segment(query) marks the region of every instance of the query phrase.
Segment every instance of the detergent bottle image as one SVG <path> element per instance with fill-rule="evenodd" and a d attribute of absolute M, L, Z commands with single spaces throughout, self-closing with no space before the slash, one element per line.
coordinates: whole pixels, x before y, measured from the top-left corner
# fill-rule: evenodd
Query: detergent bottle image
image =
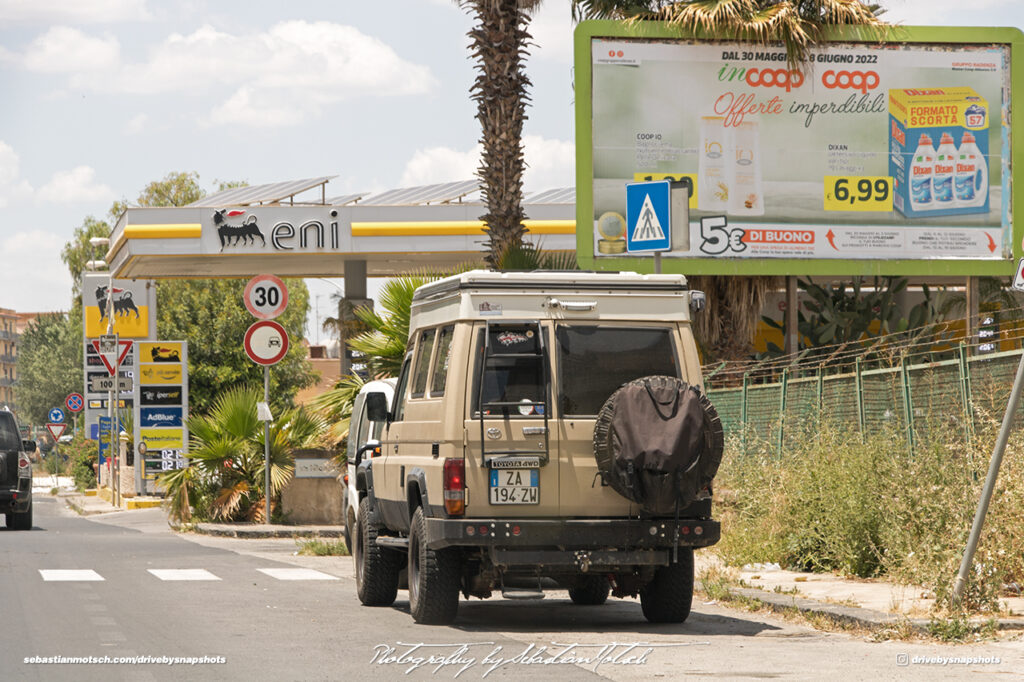
<path fill-rule="evenodd" d="M 964 131 L 956 159 L 954 182 L 955 199 L 958 206 L 965 207 L 975 207 L 984 205 L 988 189 L 987 162 L 976 145 L 974 135 L 969 131 Z"/>
<path fill-rule="evenodd" d="M 911 179 L 910 184 L 910 203 L 913 211 L 925 211 L 933 209 L 933 189 L 932 184 L 935 166 L 935 153 L 930 136 L 926 134 L 922 134 L 919 139 L 918 146 L 914 153 L 910 168 Z"/>
<path fill-rule="evenodd" d="M 728 213 L 734 215 L 764 215 L 764 208 L 758 122 L 744 122 L 735 127 L 733 135 L 734 147 L 733 154 L 732 193 L 729 200 Z"/>
<path fill-rule="evenodd" d="M 954 186 L 955 162 L 957 155 L 957 150 L 952 137 L 949 133 L 943 132 L 940 139 L 940 143 L 935 156 L 934 172 L 932 182 L 933 206 L 937 209 L 954 207 L 955 203 Z"/>
<path fill-rule="evenodd" d="M 731 129 L 724 127 L 724 117 L 706 116 L 701 118 L 700 137 L 700 149 L 698 173 L 699 180 L 698 201 L 700 210 L 724 211 L 728 208 L 732 193 L 733 175 L 729 161 L 734 154 L 733 135 Z"/>

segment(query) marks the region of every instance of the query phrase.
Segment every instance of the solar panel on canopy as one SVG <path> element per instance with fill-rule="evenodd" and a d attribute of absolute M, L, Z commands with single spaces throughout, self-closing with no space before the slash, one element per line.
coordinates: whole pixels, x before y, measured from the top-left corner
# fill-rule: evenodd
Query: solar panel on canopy
<path fill-rule="evenodd" d="M 479 189 L 479 180 L 474 180 L 463 181 L 394 189 L 364 199 L 360 204 L 365 205 L 416 205 L 432 203 L 445 203 L 459 199 Z"/>
<path fill-rule="evenodd" d="M 188 206 L 214 206 L 265 204 L 276 203 L 321 185 L 325 185 L 328 181 L 337 176 L 322 176 L 322 177 L 234 188 L 215 193 L 190 204 Z"/>
<path fill-rule="evenodd" d="M 356 202 L 368 194 L 365 192 L 358 192 L 356 193 L 347 194 L 328 198 L 325 203 L 332 206 L 343 206 Z"/>
<path fill-rule="evenodd" d="M 575 203 L 576 197 L 575 188 L 560 188 L 547 190 L 532 194 L 524 198 L 523 203 L 528 204 L 568 204 Z"/>

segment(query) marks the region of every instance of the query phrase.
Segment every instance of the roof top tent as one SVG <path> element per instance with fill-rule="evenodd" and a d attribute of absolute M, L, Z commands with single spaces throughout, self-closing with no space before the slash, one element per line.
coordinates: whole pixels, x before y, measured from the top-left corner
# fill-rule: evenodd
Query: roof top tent
<path fill-rule="evenodd" d="M 630 319 L 636 321 L 689 321 L 694 300 L 703 301 L 703 293 L 690 291 L 684 276 L 639 274 L 632 272 L 498 272 L 475 270 L 439 280 L 423 286 L 414 295 L 410 325 L 410 330 L 444 321 L 459 320 L 587 319 L 592 320 Z"/>

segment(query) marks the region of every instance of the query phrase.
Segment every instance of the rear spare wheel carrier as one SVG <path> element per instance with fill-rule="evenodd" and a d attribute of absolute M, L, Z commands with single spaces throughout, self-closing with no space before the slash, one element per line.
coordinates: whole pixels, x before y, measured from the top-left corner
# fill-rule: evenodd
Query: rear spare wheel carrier
<path fill-rule="evenodd" d="M 653 515 L 672 515 L 695 500 L 702 489 L 711 483 L 720 463 L 724 446 L 723 430 L 715 408 L 700 390 L 675 377 L 649 376 L 626 383 L 613 393 L 599 410 L 594 433 L 594 450 L 600 472 L 606 482 L 620 494 L 638 504 L 645 513 Z"/>

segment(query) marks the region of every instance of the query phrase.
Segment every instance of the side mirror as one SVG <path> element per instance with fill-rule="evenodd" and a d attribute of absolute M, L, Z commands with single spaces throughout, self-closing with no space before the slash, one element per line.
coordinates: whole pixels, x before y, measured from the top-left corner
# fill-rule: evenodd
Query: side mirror
<path fill-rule="evenodd" d="M 356 453 L 354 461 L 355 466 L 358 467 L 363 459 L 363 455 L 368 452 L 375 452 L 379 454 L 380 443 L 375 440 L 371 440 L 359 448 Z M 372 453 L 371 457 L 377 455 Z"/>
<path fill-rule="evenodd" d="M 386 397 L 383 392 L 372 392 L 367 394 L 366 399 L 366 410 L 367 418 L 372 421 L 389 421 L 388 407 Z"/>
<path fill-rule="evenodd" d="M 697 313 L 705 309 L 706 305 L 706 299 L 705 292 L 694 290 L 690 292 L 690 301 L 689 306 L 692 313 Z"/>
<path fill-rule="evenodd" d="M 22 440 L 22 450 L 29 452 L 34 452 L 37 448 L 36 442 L 33 440 Z"/>

